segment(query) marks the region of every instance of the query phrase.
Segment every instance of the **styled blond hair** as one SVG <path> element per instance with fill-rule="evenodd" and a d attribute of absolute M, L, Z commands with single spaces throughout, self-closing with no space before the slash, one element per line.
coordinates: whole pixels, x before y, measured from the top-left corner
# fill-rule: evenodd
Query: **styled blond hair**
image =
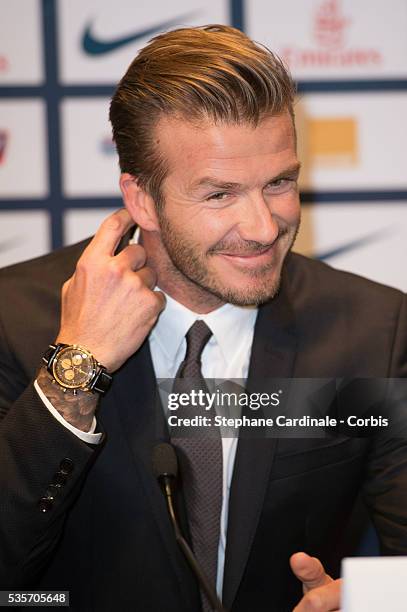
<path fill-rule="evenodd" d="M 161 185 L 167 171 L 165 162 L 154 143 L 155 126 L 162 116 L 174 116 L 192 122 L 207 120 L 236 124 L 249 123 L 255 126 L 265 115 L 275 115 L 287 110 L 293 115 L 293 102 L 295 91 L 290 75 L 280 59 L 265 47 L 256 43 L 239 30 L 225 25 L 210 25 L 201 27 L 177 29 L 155 37 L 138 54 L 121 80 L 113 96 L 110 107 L 110 117 L 121 170 L 136 177 L 140 186 L 152 195 L 159 207 L 162 203 Z"/>

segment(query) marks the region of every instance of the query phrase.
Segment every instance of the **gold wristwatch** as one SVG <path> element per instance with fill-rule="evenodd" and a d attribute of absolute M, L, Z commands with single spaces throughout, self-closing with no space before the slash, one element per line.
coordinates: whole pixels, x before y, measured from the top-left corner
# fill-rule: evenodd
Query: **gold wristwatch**
<path fill-rule="evenodd" d="M 42 359 L 54 382 L 60 386 L 64 392 L 71 390 L 75 396 L 78 390 L 104 395 L 110 387 L 112 381 L 112 377 L 107 371 L 105 367 L 101 365 L 89 351 L 81 346 L 58 343 L 54 345 L 49 346 Z"/>

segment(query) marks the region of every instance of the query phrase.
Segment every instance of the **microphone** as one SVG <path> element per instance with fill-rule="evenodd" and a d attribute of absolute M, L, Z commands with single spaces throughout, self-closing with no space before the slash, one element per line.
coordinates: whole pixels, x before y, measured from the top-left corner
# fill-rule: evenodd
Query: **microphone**
<path fill-rule="evenodd" d="M 174 496 L 174 486 L 178 472 L 178 463 L 176 454 L 173 446 L 168 443 L 160 443 L 154 447 L 152 459 L 153 470 L 154 474 L 158 481 L 166 499 L 167 507 L 175 533 L 176 540 L 187 560 L 210 604 L 213 610 L 217 612 L 226 612 L 214 589 L 196 559 L 189 545 L 183 536 L 179 526 L 175 511 Z"/>

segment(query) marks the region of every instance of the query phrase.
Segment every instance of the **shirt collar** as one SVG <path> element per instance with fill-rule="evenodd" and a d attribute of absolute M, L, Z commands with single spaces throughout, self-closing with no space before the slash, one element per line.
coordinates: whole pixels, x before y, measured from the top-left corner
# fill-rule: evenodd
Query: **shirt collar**
<path fill-rule="evenodd" d="M 242 307 L 228 303 L 207 314 L 198 314 L 175 300 L 166 294 L 166 307 L 162 312 L 152 332 L 152 338 L 160 344 L 161 348 L 171 362 L 175 361 L 180 350 L 186 334 L 189 329 L 196 320 L 204 320 L 213 333 L 210 343 L 218 343 L 224 359 L 227 363 L 232 359 L 240 343 L 253 331 L 258 309 L 254 306 Z"/>

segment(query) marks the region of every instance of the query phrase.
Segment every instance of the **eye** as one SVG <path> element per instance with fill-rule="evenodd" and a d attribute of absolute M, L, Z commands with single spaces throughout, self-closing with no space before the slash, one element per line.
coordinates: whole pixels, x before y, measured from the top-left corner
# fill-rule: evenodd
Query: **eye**
<path fill-rule="evenodd" d="M 218 192 L 213 194 L 212 194 L 207 197 L 206 200 L 215 200 L 219 201 L 225 199 L 229 194 L 226 192 Z"/>
<path fill-rule="evenodd" d="M 265 187 L 270 191 L 280 193 L 284 193 L 292 188 L 296 185 L 296 179 L 292 177 L 283 177 L 271 182 Z"/>

